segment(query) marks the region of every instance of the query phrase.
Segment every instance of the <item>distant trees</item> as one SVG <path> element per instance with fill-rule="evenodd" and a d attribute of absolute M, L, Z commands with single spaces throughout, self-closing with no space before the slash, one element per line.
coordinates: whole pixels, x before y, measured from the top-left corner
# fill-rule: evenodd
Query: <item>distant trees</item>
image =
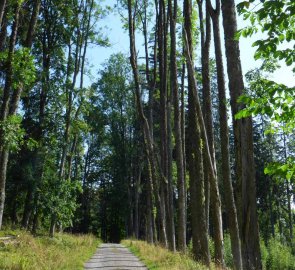
<path fill-rule="evenodd" d="M 13 206 L 11 216 L 16 224 L 19 214 L 22 210 L 22 227 L 36 231 L 40 218 L 51 216 L 51 235 L 57 222 L 60 228 L 64 225 L 68 226 L 77 205 L 75 199 L 80 186 L 76 180 L 80 177 L 75 158 L 82 144 L 81 136 L 85 130 L 82 121 L 83 109 L 88 98 L 83 96 L 90 90 L 84 88 L 83 79 L 85 72 L 85 60 L 87 44 L 90 40 L 100 40 L 93 28 L 94 19 L 98 19 L 103 13 L 102 9 L 92 1 L 78 1 L 71 3 L 59 5 L 53 1 L 41 1 L 37 0 L 28 2 L 18 1 L 14 3 L 4 4 L 4 22 L 1 29 L 1 66 L 3 67 L 1 75 L 4 80 L 1 107 L 2 116 L 1 131 L 1 203 L 0 220 L 2 220 L 5 192 L 6 175 L 23 180 L 17 188 L 22 192 L 8 194 Z M 13 160 L 6 171 L 8 159 L 8 154 L 12 151 Z M 20 101 L 23 117 L 17 114 Z M 11 136 L 8 130 L 16 130 L 15 135 Z M 13 178 L 8 180 L 11 185 L 15 185 Z M 78 74 L 80 82 L 77 87 L 77 80 Z"/>

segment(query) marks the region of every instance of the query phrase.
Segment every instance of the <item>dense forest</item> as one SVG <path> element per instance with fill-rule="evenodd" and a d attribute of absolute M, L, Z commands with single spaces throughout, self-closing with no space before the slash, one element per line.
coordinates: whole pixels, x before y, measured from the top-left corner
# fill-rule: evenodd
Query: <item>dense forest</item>
<path fill-rule="evenodd" d="M 295 58 L 295 2 L 291 0 L 256 0 L 244 1 L 224 0 L 125 0 L 111 1 L 77 0 L 0 0 L 0 228 L 21 228 L 34 234 L 46 230 L 52 238 L 58 230 L 76 233 L 93 233 L 106 242 L 118 242 L 125 238 L 136 238 L 180 252 L 190 251 L 195 259 L 209 266 L 212 260 L 221 268 L 229 266 L 235 269 L 270 269 L 270 265 L 263 266 L 264 250 L 275 241 L 280 248 L 295 254 L 294 230 L 295 226 L 295 90 L 294 86 Z M 95 47 L 112 47 L 105 28 L 105 18 L 110 14 L 121 17 L 122 27 L 116 31 L 125 31 L 129 38 L 129 53 L 117 51 L 101 64 L 97 74 L 89 62 L 89 52 Z M 250 70 L 244 70 L 240 57 L 240 39 L 254 40 L 255 57 L 260 65 Z M 281 84 L 273 74 L 282 67 L 291 71 L 290 85 Z M 226 259 L 225 242 L 231 247 L 231 263 Z M 238 17 L 244 20 L 243 28 L 239 30 L 237 23 Z M 294 269 L 294 264 L 279 269 Z"/>

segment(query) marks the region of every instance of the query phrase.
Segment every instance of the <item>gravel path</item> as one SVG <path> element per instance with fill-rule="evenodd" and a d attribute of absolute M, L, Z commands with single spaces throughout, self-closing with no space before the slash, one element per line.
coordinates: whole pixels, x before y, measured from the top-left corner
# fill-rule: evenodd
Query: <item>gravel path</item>
<path fill-rule="evenodd" d="M 110 244 L 106 243 L 101 245 L 98 249 L 94 255 L 85 265 L 85 269 L 87 270 L 104 269 L 109 270 L 113 269 L 122 270 L 147 270 L 147 267 L 134 255 L 125 247 L 120 244 Z"/>

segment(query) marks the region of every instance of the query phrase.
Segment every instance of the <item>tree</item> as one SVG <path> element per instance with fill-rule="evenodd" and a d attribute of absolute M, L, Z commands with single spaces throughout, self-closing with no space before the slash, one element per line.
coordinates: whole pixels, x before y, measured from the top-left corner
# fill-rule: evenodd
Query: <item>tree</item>
<path fill-rule="evenodd" d="M 169 4 L 170 28 L 170 38 L 171 40 L 170 44 L 171 50 L 170 54 L 171 84 L 171 89 L 173 97 L 174 115 L 174 134 L 176 141 L 175 145 L 176 151 L 176 157 L 178 189 L 179 194 L 178 201 L 178 249 L 182 251 L 186 251 L 186 187 L 184 169 L 183 165 L 184 163 L 184 155 L 182 146 L 183 144 L 182 140 L 181 125 L 181 120 L 179 104 L 178 83 L 178 77 L 176 57 L 176 31 L 177 9 L 177 0 L 173 2 L 170 0 L 168 4 Z"/>
<path fill-rule="evenodd" d="M 220 32 L 219 22 L 220 12 L 220 1 L 216 0 L 216 7 L 214 10 L 209 0 L 208 2 L 208 6 L 213 25 L 213 30 L 215 54 L 217 71 L 218 92 L 219 102 L 219 119 L 220 127 L 221 153 L 222 172 L 223 186 L 226 194 L 225 201 L 230 233 L 231 238 L 232 252 L 234 260 L 234 264 L 236 269 L 243 269 L 242 263 L 241 250 L 238 221 L 237 220 L 237 214 L 233 190 L 232 183 L 230 168 L 229 138 L 228 117 L 226 102 L 225 80 L 224 75 L 224 68 L 222 56 Z"/>
<path fill-rule="evenodd" d="M 262 269 L 260 250 L 258 223 L 256 205 L 256 194 L 255 169 L 253 151 L 252 119 L 250 117 L 242 120 L 233 120 L 235 144 L 236 167 L 237 187 L 237 204 L 240 233 L 243 261 L 243 267 L 247 269 Z M 243 79 L 240 58 L 239 42 L 235 38 L 237 27 L 235 4 L 234 0 L 222 1 L 223 25 L 225 37 L 225 43 L 227 62 L 227 69 L 229 80 L 229 85 L 232 114 L 234 118 L 236 114 L 244 105 L 238 102 L 238 98 L 242 95 L 245 89 Z"/>
<path fill-rule="evenodd" d="M 215 171 L 216 171 L 215 151 L 214 147 L 213 124 L 212 116 L 211 91 L 210 82 L 209 75 L 210 77 L 209 64 L 209 53 L 211 38 L 211 24 L 208 5 L 208 2 L 206 2 L 206 30 L 204 29 L 203 20 L 203 1 L 198 1 L 200 21 L 201 39 L 202 84 L 203 86 L 203 111 L 206 128 L 208 142 L 209 144 L 211 160 Z M 209 196 L 211 200 L 212 210 L 212 217 L 214 230 L 215 258 L 216 263 L 222 266 L 224 265 L 223 235 L 223 231 L 221 209 L 221 204 L 217 179 L 218 178 L 213 176 L 212 178 L 208 177 L 211 174 L 207 173 L 208 169 L 208 161 L 205 157 L 204 161 L 205 183 L 207 182 L 207 197 L 208 209 L 209 207 Z M 208 215 L 207 220 L 209 219 L 209 212 Z"/>

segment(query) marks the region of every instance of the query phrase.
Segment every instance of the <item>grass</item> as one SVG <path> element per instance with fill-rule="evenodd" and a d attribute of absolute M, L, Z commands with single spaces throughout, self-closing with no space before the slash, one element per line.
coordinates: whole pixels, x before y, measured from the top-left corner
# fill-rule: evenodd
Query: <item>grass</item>
<path fill-rule="evenodd" d="M 55 238 L 50 238 L 46 236 L 41 236 L 35 237 L 28 233 L 21 231 L 4 231 L 0 232 L 0 236 L 9 235 L 18 235 L 17 239 L 9 244 L 4 244 L 0 242 L 0 269 L 4 270 L 76 270 L 83 269 L 83 265 L 94 253 L 99 243 L 98 239 L 91 235 L 56 234 Z"/>
<path fill-rule="evenodd" d="M 133 240 L 123 240 L 121 243 L 130 249 L 130 251 L 140 258 L 146 265 L 150 270 L 204 270 L 208 268 L 192 259 L 191 256 L 179 253 L 178 252 L 174 253 L 162 247 L 149 244 L 143 241 Z"/>

